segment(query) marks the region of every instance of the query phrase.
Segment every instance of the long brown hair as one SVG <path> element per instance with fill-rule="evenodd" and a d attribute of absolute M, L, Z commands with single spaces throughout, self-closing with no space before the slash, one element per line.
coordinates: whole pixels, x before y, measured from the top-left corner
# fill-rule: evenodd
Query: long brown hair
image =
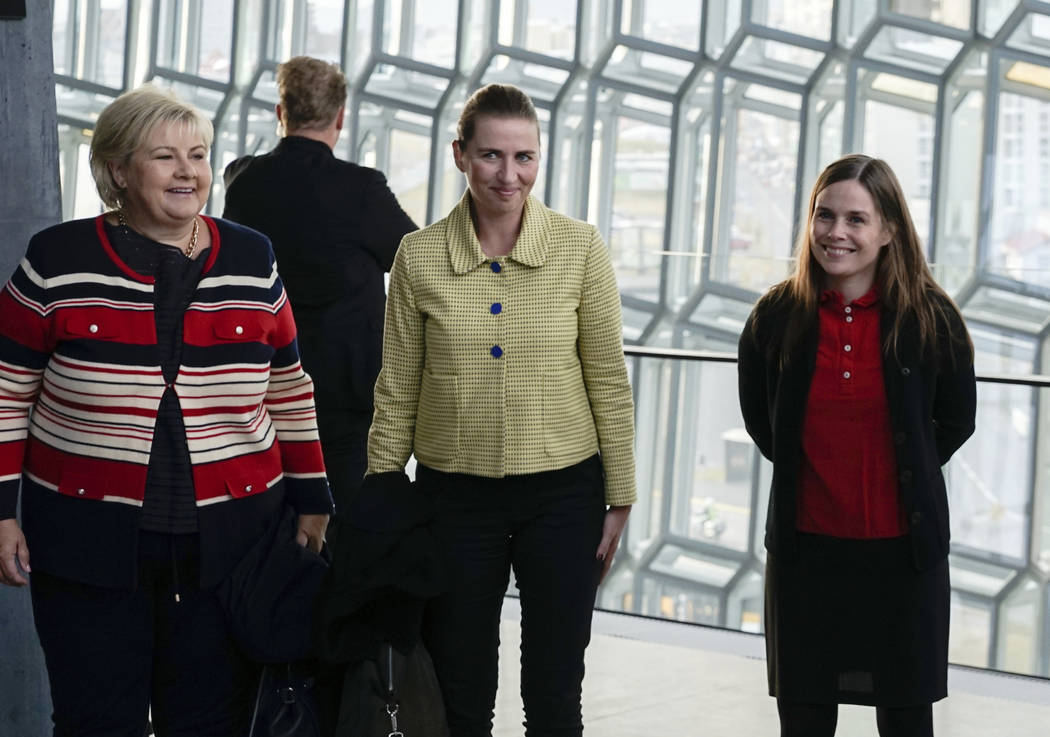
<path fill-rule="evenodd" d="M 875 280 L 881 299 L 894 313 L 893 324 L 886 337 L 883 353 L 896 355 L 903 324 L 912 317 L 917 324 L 921 351 L 936 350 L 938 328 L 945 325 L 948 329 L 960 321 L 951 319 L 951 312 L 958 313 L 953 301 L 935 281 L 925 259 L 923 250 L 898 179 L 885 161 L 861 154 L 848 154 L 828 165 L 817 178 L 810 196 L 804 227 L 800 229 L 795 246 L 796 263 L 794 273 L 774 290 L 792 302 L 797 318 L 796 329 L 788 331 L 781 349 L 781 362 L 786 361 L 803 335 L 799 322 L 808 323 L 815 317 L 823 283 L 823 271 L 810 249 L 810 236 L 816 200 L 819 194 L 831 184 L 854 179 L 868 191 L 883 222 L 891 233 L 891 242 L 879 252 Z M 972 344 L 968 335 L 951 337 L 967 341 L 972 356 Z"/>

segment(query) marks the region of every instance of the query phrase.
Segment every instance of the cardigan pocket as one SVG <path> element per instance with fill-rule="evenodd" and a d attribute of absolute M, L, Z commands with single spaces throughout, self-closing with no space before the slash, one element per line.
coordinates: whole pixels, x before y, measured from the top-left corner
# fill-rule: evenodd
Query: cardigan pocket
<path fill-rule="evenodd" d="M 63 495 L 86 499 L 101 500 L 105 497 L 106 482 L 102 478 L 88 474 L 67 471 L 62 474 L 57 490 Z"/>
<path fill-rule="evenodd" d="M 73 339 L 91 339 L 96 340 L 112 338 L 121 333 L 120 317 L 107 315 L 104 320 L 99 314 L 87 314 L 77 310 L 73 310 L 66 314 L 62 315 L 57 322 L 58 326 L 57 337 L 59 341 Z"/>
<path fill-rule="evenodd" d="M 571 462 L 594 452 L 597 447 L 597 435 L 581 368 L 575 365 L 543 373 L 542 381 L 543 401 L 543 434 L 546 453 L 551 458 Z"/>
<path fill-rule="evenodd" d="M 220 314 L 215 317 L 212 327 L 214 336 L 223 342 L 265 342 L 266 329 L 261 320 L 254 316 L 247 317 L 243 315 L 226 315 Z"/>
<path fill-rule="evenodd" d="M 459 436 L 458 381 L 455 375 L 439 375 L 424 371 L 422 376 L 415 431 L 415 449 L 417 457 L 426 464 L 439 468 L 450 468 L 457 461 L 459 448 Z"/>

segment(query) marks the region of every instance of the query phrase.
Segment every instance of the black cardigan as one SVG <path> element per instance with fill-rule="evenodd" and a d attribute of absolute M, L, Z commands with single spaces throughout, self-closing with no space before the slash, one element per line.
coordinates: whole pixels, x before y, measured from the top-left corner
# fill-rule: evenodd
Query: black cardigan
<path fill-rule="evenodd" d="M 976 403 L 975 377 L 971 352 L 962 319 L 953 305 L 947 304 L 950 326 L 943 325 L 938 329 L 936 350 L 920 354 L 918 328 L 914 320 L 906 320 L 899 336 L 897 354 L 883 355 L 883 372 L 897 464 L 900 499 L 908 523 L 913 561 L 917 570 L 925 570 L 945 558 L 949 551 L 949 520 L 946 489 L 940 468 L 973 432 Z M 773 476 L 766 524 L 765 547 L 776 555 L 791 555 L 795 550 L 797 489 L 801 456 L 801 435 L 809 391 L 815 364 L 819 325 L 815 315 L 806 328 L 795 355 L 782 368 L 779 361 L 780 347 L 792 312 L 780 290 L 775 289 L 759 301 L 750 316 L 740 337 L 738 367 L 740 404 L 746 428 L 763 455 L 773 462 Z M 893 324 L 895 313 L 884 304 L 880 321 L 883 340 Z M 930 299 L 943 300 L 943 296 L 930 292 Z"/>

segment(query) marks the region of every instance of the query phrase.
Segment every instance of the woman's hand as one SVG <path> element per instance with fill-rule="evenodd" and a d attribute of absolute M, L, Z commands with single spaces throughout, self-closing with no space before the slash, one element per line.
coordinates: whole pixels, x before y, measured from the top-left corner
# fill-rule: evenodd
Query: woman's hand
<path fill-rule="evenodd" d="M 0 520 L 0 583 L 12 586 L 23 586 L 29 583 L 19 570 L 19 565 L 24 572 L 30 572 L 29 553 L 24 535 L 14 518 Z"/>
<path fill-rule="evenodd" d="M 329 514 L 303 514 L 298 517 L 297 543 L 308 548 L 316 553 L 320 553 L 329 519 Z"/>
<path fill-rule="evenodd" d="M 603 580 L 610 569 L 612 561 L 618 547 L 622 533 L 631 509 L 631 504 L 622 506 L 610 506 L 604 517 L 602 538 L 598 548 L 596 557 L 603 562 L 599 583 Z"/>

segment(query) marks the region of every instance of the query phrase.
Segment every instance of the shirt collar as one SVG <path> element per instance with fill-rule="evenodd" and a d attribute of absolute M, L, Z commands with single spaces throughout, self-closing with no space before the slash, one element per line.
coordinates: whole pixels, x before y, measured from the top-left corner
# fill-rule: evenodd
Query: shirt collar
<path fill-rule="evenodd" d="M 879 298 L 877 286 L 873 285 L 866 293 L 851 302 L 851 306 L 863 308 L 878 304 Z M 820 294 L 820 303 L 824 305 L 844 307 L 843 296 L 836 290 L 827 289 Z"/>
<path fill-rule="evenodd" d="M 489 260 L 483 253 L 470 214 L 470 194 L 468 189 L 448 217 L 446 227 L 446 238 L 453 271 L 458 274 L 464 274 Z M 539 267 L 545 263 L 549 246 L 550 212 L 540 201 L 530 195 L 525 204 L 522 225 L 515 246 L 507 257 L 529 267 Z"/>

